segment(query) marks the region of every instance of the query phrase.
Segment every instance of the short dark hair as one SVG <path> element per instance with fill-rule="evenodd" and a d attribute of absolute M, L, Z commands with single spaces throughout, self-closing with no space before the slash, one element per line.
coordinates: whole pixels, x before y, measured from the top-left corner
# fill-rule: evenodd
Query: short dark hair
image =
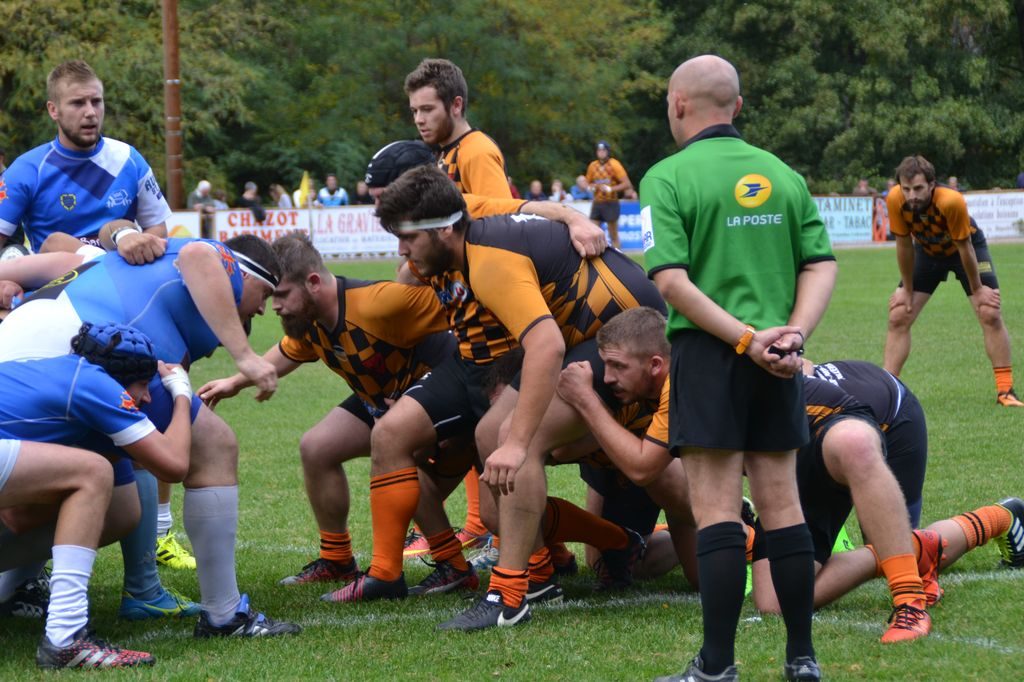
<path fill-rule="evenodd" d="M 407 75 L 404 86 L 407 95 L 424 87 L 430 86 L 434 87 L 446 110 L 449 110 L 456 97 L 462 97 L 463 113 L 468 108 L 468 86 L 461 69 L 452 62 L 446 59 L 427 58 L 421 61 L 417 68 Z"/>
<path fill-rule="evenodd" d="M 272 247 L 281 268 L 281 279 L 293 282 L 303 282 L 308 274 L 315 272 L 322 273 L 329 273 L 324 263 L 321 255 L 313 245 L 308 236 L 302 233 L 292 233 L 281 237 L 273 242 Z"/>
<path fill-rule="evenodd" d="M 919 174 L 923 174 L 927 182 L 935 182 L 936 176 L 934 166 L 926 159 L 920 155 L 906 156 L 897 167 L 895 171 L 895 178 L 898 185 L 901 178 L 905 178 L 909 180 Z"/>
<path fill-rule="evenodd" d="M 230 238 L 224 243 L 228 248 L 247 257 L 266 270 L 275 278 L 279 279 L 281 275 L 280 265 L 273 249 L 268 242 L 254 235 L 244 234 Z"/>
<path fill-rule="evenodd" d="M 49 101 L 58 102 L 57 86 L 63 82 L 78 83 L 86 83 L 94 80 L 102 82 L 89 64 L 82 60 L 72 60 L 63 63 L 54 68 L 47 77 L 47 97 Z"/>
<path fill-rule="evenodd" d="M 462 216 L 452 227 L 458 232 L 464 231 L 469 221 L 466 205 L 461 193 L 445 172 L 433 165 L 424 165 L 408 170 L 388 186 L 381 195 L 376 214 L 383 228 L 392 234 L 399 234 L 398 224 L 403 221 L 414 221 L 448 216 L 458 211 L 462 211 Z"/>
<path fill-rule="evenodd" d="M 614 316 L 597 331 L 596 340 L 599 349 L 614 346 L 637 355 L 649 356 L 660 355 L 667 358 L 671 356 L 671 348 L 666 335 L 666 319 L 658 310 L 643 306 L 625 310 Z"/>

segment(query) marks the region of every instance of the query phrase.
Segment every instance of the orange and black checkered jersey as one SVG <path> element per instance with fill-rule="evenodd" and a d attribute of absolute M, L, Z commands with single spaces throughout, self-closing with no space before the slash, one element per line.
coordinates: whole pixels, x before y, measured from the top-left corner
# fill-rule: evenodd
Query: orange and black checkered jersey
<path fill-rule="evenodd" d="M 627 176 L 625 169 L 619 161 L 610 157 L 605 163 L 595 160 L 589 163 L 586 173 L 587 183 L 598 187 L 603 186 L 613 187 L 623 182 Z M 594 202 L 605 202 L 616 201 L 620 198 L 618 191 L 606 192 L 599 189 L 594 192 Z"/>
<path fill-rule="evenodd" d="M 968 239 L 973 235 L 977 228 L 969 216 L 965 199 L 959 192 L 945 187 L 935 187 L 930 204 L 924 211 L 919 213 L 912 210 L 905 200 L 901 187 L 897 184 L 890 191 L 887 197 L 887 206 L 892 234 L 902 236 L 911 235 L 927 255 L 938 258 L 951 256 L 958 252 L 954 242 Z"/>
<path fill-rule="evenodd" d="M 438 165 L 455 183 L 461 193 L 501 199 L 512 199 L 507 177 L 504 158 L 497 144 L 488 136 L 480 130 L 472 129 L 465 134 L 440 150 Z"/>
<path fill-rule="evenodd" d="M 646 304 L 664 312 L 664 302 L 640 266 L 617 250 L 608 250 L 602 256 L 587 260 L 581 258 L 573 248 L 565 225 L 530 215 L 505 215 L 486 218 L 472 222 L 466 232 L 465 255 L 466 281 L 475 299 L 499 321 L 513 338 L 520 342 L 526 333 L 541 320 L 553 318 L 559 326 L 568 349 L 593 336 L 602 325 L 622 310 Z"/>
<path fill-rule="evenodd" d="M 429 287 L 409 286 L 392 282 L 367 282 L 338 276 L 337 280 L 339 307 L 338 327 L 329 330 L 317 322 L 302 338 L 284 337 L 278 345 L 282 353 L 293 362 L 322 361 L 347 382 L 353 391 L 368 407 L 383 411 L 388 409 L 384 399 L 395 399 L 442 358 L 450 340 L 447 320 L 433 290 Z"/>

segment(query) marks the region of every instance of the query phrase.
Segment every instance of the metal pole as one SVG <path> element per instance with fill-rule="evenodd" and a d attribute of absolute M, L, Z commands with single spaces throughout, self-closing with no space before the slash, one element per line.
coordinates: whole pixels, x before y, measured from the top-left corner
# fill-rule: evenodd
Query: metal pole
<path fill-rule="evenodd" d="M 168 203 L 172 209 L 184 208 L 183 171 L 183 149 L 181 127 L 181 111 L 179 49 L 179 29 L 177 12 L 178 0 L 162 0 L 164 75 L 166 172 L 166 191 Z"/>

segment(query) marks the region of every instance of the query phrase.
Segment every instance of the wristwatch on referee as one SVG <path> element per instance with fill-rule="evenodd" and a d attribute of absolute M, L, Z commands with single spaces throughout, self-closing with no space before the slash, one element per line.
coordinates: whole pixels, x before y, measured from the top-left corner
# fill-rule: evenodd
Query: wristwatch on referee
<path fill-rule="evenodd" d="M 745 354 L 751 342 L 756 331 L 754 327 L 750 325 L 746 325 L 746 327 L 738 342 L 734 348 L 736 353 L 739 355 Z"/>

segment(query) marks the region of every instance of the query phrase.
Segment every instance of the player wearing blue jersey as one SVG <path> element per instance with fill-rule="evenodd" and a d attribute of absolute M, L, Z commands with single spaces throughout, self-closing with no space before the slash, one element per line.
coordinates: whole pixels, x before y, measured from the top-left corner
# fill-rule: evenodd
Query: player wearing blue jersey
<path fill-rule="evenodd" d="M 0 246 L 22 226 L 34 251 L 40 251 L 48 238 L 55 235 L 46 250 L 76 250 L 82 246 L 64 235 L 95 246 L 115 247 L 131 262 L 149 262 L 162 253 L 162 238 L 168 236 L 165 223 L 171 212 L 148 164 L 138 151 L 124 142 L 103 137 L 104 99 L 103 83 L 87 63 L 76 59 L 57 66 L 47 78 L 47 111 L 57 125 L 57 138 L 16 158 L 0 180 Z"/>
<path fill-rule="evenodd" d="M 22 359 L 61 355 L 68 349 L 58 340 L 83 319 L 128 322 L 159 341 L 155 344 L 158 359 L 187 364 L 212 352 L 220 342 L 232 356 L 238 369 L 259 388 L 258 399 L 266 399 L 276 390 L 277 376 L 273 367 L 250 348 L 244 327 L 254 314 L 263 312 L 265 301 L 276 285 L 278 270 L 276 258 L 268 243 L 247 234 L 222 243 L 203 240 L 169 240 L 166 254 L 149 264 L 133 267 L 115 253 L 90 262 L 40 289 L 15 310 L 0 327 L 0 359 Z M 228 424 L 194 400 L 193 439 L 184 499 L 185 527 L 195 551 L 203 611 L 194 634 L 200 637 L 269 635 L 299 632 L 298 626 L 273 621 L 249 609 L 247 598 L 239 595 L 234 568 L 234 550 L 237 525 L 237 441 Z M 157 388 L 146 412 L 156 419 L 169 403 Z"/>
<path fill-rule="evenodd" d="M 37 651 L 37 665 L 46 668 L 123 667 L 153 663 L 153 657 L 142 652 L 124 651 L 95 639 L 88 625 L 87 587 L 98 545 L 108 543 L 120 533 L 103 519 L 138 518 L 137 496 L 119 496 L 117 511 L 107 514 L 116 478 L 107 462 L 90 450 L 126 453 L 168 480 L 180 480 L 188 469 L 191 391 L 185 371 L 157 363 L 152 342 L 139 331 L 123 325 L 84 325 L 69 344 L 75 353 L 52 358 L 0 364 L 0 500 L 4 513 L 0 529 L 0 568 L 40 558 L 31 554 L 42 549 L 54 561 L 46 629 Z M 152 379 L 173 397 L 173 415 L 162 434 L 138 407 L 150 402 L 149 385 Z M 23 535 L 24 528 L 53 519 L 51 504 L 56 507 L 56 525 Z M 36 547 L 38 535 L 48 539 L 43 548 Z M 89 450 L 60 446 L 89 444 Z"/>

